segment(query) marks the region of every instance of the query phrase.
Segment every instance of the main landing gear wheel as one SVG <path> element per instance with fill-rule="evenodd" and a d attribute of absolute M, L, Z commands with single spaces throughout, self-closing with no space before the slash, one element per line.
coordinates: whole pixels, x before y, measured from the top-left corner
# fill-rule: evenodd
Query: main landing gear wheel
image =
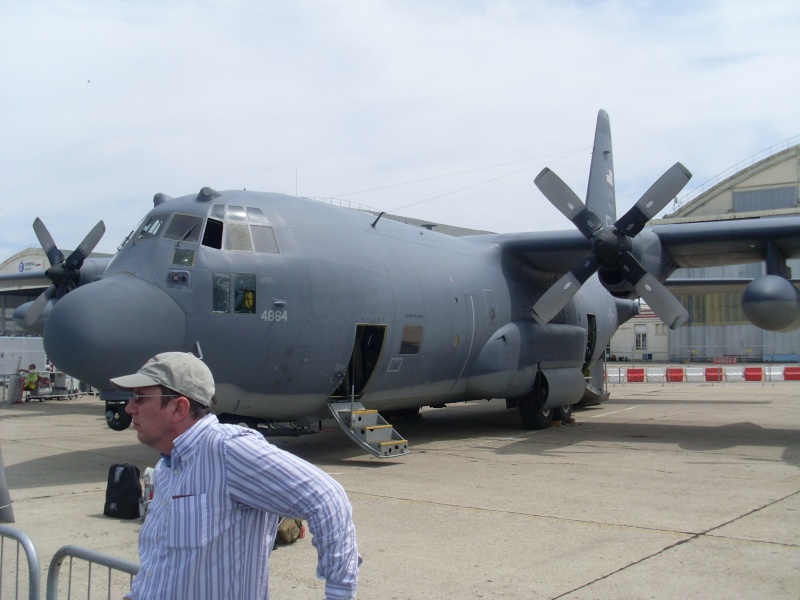
<path fill-rule="evenodd" d="M 545 378 L 539 373 L 536 377 L 532 392 L 526 396 L 522 397 L 517 400 L 517 404 L 522 422 L 524 428 L 532 430 L 540 430 L 548 428 L 554 418 L 552 409 L 544 408 L 548 395 L 548 386 Z"/>
<path fill-rule="evenodd" d="M 108 406 L 107 404 L 106 411 L 106 420 L 108 425 L 112 430 L 119 431 L 127 429 L 130 425 L 132 420 L 132 416 L 124 411 L 124 405 L 116 405 Z"/>
<path fill-rule="evenodd" d="M 553 420 L 557 421 L 561 421 L 563 423 L 569 423 L 571 420 L 573 412 L 573 405 L 569 405 L 553 409 Z"/>

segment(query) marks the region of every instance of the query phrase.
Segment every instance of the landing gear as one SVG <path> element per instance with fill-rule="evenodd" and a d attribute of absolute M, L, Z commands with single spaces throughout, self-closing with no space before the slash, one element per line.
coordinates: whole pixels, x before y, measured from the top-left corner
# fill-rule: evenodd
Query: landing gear
<path fill-rule="evenodd" d="M 106 418 L 107 424 L 112 430 L 119 431 L 127 429 L 130 425 L 132 420 L 132 416 L 125 412 L 125 403 L 106 403 Z"/>
<path fill-rule="evenodd" d="M 548 395 L 548 386 L 545 378 L 540 371 L 536 377 L 531 393 L 526 396 L 517 399 L 517 404 L 522 422 L 524 428 L 532 430 L 540 430 L 548 428 L 554 418 L 552 409 L 544 408 Z"/>
<path fill-rule="evenodd" d="M 573 404 L 553 409 L 553 420 L 557 421 L 561 421 L 563 423 L 568 423 L 571 421 L 573 410 Z"/>

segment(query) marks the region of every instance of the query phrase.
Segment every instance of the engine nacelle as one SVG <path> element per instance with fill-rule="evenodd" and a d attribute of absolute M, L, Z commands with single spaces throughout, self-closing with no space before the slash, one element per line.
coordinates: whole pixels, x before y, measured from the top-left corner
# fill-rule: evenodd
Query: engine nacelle
<path fill-rule="evenodd" d="M 644 229 L 632 241 L 632 253 L 643 267 L 650 273 L 662 282 L 673 272 L 674 268 L 662 248 L 660 238 L 652 230 Z M 638 296 L 631 283 L 624 278 L 619 268 L 611 268 L 599 267 L 598 276 L 605 289 L 618 298 L 634 298 Z"/>
<path fill-rule="evenodd" d="M 750 282 L 743 293 L 741 303 L 744 313 L 751 322 L 762 329 L 779 332 L 786 332 L 796 330 L 800 325 L 800 292 L 788 280 L 776 275 L 765 275 Z"/>

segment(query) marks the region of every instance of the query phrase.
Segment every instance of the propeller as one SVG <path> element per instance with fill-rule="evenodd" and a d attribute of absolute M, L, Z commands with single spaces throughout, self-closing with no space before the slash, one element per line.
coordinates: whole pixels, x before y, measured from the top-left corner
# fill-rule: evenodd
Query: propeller
<path fill-rule="evenodd" d="M 634 289 L 670 328 L 675 329 L 688 319 L 688 312 L 657 278 L 647 271 L 632 254 L 633 238 L 643 230 L 647 223 L 670 202 L 691 178 L 691 174 L 680 162 L 673 165 L 647 190 L 630 210 L 612 224 L 616 210 L 613 177 L 613 165 L 609 121 L 605 111 L 599 111 L 594 148 L 587 192 L 587 205 L 550 169 L 546 168 L 536 177 L 535 184 L 550 202 L 591 242 L 592 250 L 543 294 L 530 311 L 532 315 L 541 324 L 549 322 L 565 307 L 581 286 L 599 269 L 616 273 L 631 284 Z"/>
<path fill-rule="evenodd" d="M 33 228 L 42 247 L 51 265 L 44 274 L 52 283 L 37 298 L 25 313 L 24 320 L 30 327 L 34 324 L 44 311 L 51 299 L 60 297 L 72 290 L 77 286 L 80 280 L 80 270 L 85 260 L 90 254 L 102 237 L 105 231 L 105 224 L 101 220 L 86 236 L 76 250 L 65 258 L 63 254 L 57 247 L 52 237 L 43 222 L 37 217 L 33 224 Z"/>

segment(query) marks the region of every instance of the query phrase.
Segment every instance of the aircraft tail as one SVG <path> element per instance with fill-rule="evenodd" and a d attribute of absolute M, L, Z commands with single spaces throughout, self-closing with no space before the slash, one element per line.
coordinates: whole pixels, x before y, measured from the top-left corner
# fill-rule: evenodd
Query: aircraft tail
<path fill-rule="evenodd" d="M 616 206 L 614 184 L 613 156 L 609 115 L 603 110 L 599 110 L 597 118 L 592 158 L 586 197 L 586 208 L 600 218 L 603 227 L 610 227 L 616 222 Z"/>

